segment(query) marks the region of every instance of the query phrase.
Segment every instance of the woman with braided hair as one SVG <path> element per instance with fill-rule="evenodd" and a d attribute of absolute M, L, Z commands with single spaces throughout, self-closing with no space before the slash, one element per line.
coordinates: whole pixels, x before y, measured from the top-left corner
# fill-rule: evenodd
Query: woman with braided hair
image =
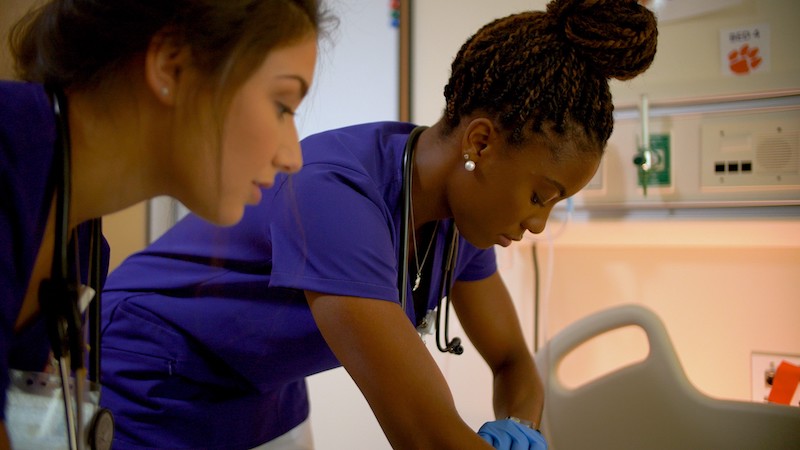
<path fill-rule="evenodd" d="M 654 58 L 657 32 L 654 16 L 634 0 L 554 0 L 545 11 L 516 14 L 488 23 L 465 43 L 453 62 L 443 117 L 429 128 L 403 123 L 370 123 L 324 132 L 303 140 L 304 169 L 298 174 L 280 178 L 258 207 L 247 210 L 240 224 L 223 230 L 190 215 L 148 248 L 126 260 L 107 282 L 103 323 L 104 403 L 116 414 L 118 448 L 307 448 L 311 445 L 287 445 L 286 436 L 307 425 L 308 405 L 305 377 L 343 365 L 365 396 L 392 446 L 411 449 L 547 448 L 536 429 L 543 411 L 543 389 L 509 295 L 497 271 L 493 245 L 509 246 L 526 232 L 541 233 L 554 204 L 578 192 L 595 174 L 613 125 L 608 78 L 629 79 L 646 70 Z M 439 301 L 446 292 L 466 333 L 493 373 L 494 416 L 476 432 L 460 418 L 445 380 L 418 334 L 450 310 Z M 443 351 L 461 352 L 461 345 L 448 337 L 445 324 Z"/>

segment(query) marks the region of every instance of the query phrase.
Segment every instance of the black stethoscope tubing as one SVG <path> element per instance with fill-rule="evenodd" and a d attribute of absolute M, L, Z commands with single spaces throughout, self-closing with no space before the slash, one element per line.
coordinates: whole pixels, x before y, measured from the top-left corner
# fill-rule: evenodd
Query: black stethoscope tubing
<path fill-rule="evenodd" d="M 443 281 L 438 293 L 438 305 L 436 315 L 436 344 L 440 352 L 459 355 L 463 353 L 463 349 L 460 338 L 449 339 L 449 315 L 451 300 L 451 290 L 457 257 L 459 234 L 454 221 L 448 234 L 447 247 L 445 253 L 445 263 L 443 267 Z M 422 132 L 429 127 L 423 126 L 417 126 L 412 131 L 407 139 L 403 154 L 403 200 L 401 220 L 401 236 L 399 260 L 399 278 L 398 285 L 401 309 L 405 314 L 407 302 L 408 276 L 409 220 L 411 208 L 411 199 L 412 173 L 414 153 L 417 141 Z M 441 344 L 440 337 L 443 299 L 445 303 L 444 322 L 444 345 Z"/>
<path fill-rule="evenodd" d="M 71 146 L 66 98 L 60 89 L 48 89 L 53 107 L 57 134 L 54 164 L 57 178 L 54 251 L 51 269 L 51 277 L 42 281 L 39 288 L 39 300 L 53 354 L 58 359 L 69 446 L 72 450 L 84 448 L 84 437 L 88 437 L 88 443 L 91 449 L 110 448 L 113 432 L 113 418 L 108 410 L 99 407 L 90 423 L 88 434 L 83 433 L 83 409 L 82 404 L 85 382 L 82 376 L 84 372 L 84 343 L 81 316 L 79 309 L 79 283 L 70 279 L 69 256 L 79 258 L 75 238 L 70 256 L 69 226 L 71 183 Z M 88 284 L 95 292 L 95 297 L 90 305 L 90 380 L 99 383 L 99 365 L 100 343 L 99 333 L 102 227 L 100 218 L 90 220 L 90 268 Z M 75 392 L 73 397 L 70 386 L 70 370 L 76 373 Z M 75 277 L 80 273 L 79 264 L 75 264 Z"/>

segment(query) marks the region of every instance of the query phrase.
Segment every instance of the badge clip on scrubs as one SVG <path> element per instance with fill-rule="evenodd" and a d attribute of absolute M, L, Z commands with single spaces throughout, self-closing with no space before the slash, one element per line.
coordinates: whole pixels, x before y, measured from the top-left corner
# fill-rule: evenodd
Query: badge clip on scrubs
<path fill-rule="evenodd" d="M 42 281 L 39 288 L 39 300 L 53 354 L 58 361 L 66 420 L 69 449 L 85 449 L 87 443 L 91 449 L 110 448 L 113 431 L 113 418 L 108 410 L 99 408 L 89 422 L 89 432 L 84 432 L 83 404 L 85 393 L 84 341 L 79 306 L 79 283 L 74 280 L 80 272 L 76 265 L 75 273 L 70 273 L 68 260 L 76 261 L 78 257 L 75 237 L 71 250 L 69 243 L 69 224 L 71 180 L 70 159 L 71 150 L 65 98 L 59 90 L 53 90 L 51 96 L 57 127 L 56 154 L 61 156 L 55 161 L 57 169 L 55 236 L 51 278 Z M 101 240 L 100 219 L 95 219 L 90 223 L 92 230 L 90 264 L 90 283 L 98 295 L 100 288 L 100 250 Z M 92 341 L 91 356 L 93 381 L 99 382 L 99 330 L 96 316 L 99 316 L 99 299 L 95 299 L 92 311 Z M 70 370 L 75 373 L 74 396 L 71 391 Z"/>
<path fill-rule="evenodd" d="M 448 233 L 445 263 L 443 267 L 443 281 L 438 293 L 438 305 L 436 315 L 436 339 L 437 347 L 441 352 L 459 355 L 463 353 L 463 347 L 460 338 L 449 339 L 449 314 L 451 299 L 451 290 L 457 257 L 459 236 L 454 220 Z M 401 307 L 406 312 L 408 281 L 409 218 L 411 209 L 411 179 L 415 146 L 420 134 L 428 127 L 418 126 L 411 131 L 405 146 L 403 156 L 403 207 L 401 221 L 401 240 L 399 260 L 400 264 L 398 285 Z M 445 300 L 444 327 L 444 345 L 442 345 L 440 338 L 442 307 L 442 300 Z"/>

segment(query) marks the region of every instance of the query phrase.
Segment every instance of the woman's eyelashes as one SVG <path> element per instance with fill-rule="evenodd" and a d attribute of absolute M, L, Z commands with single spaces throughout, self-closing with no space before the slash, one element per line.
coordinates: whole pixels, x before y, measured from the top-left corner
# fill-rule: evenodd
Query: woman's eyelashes
<path fill-rule="evenodd" d="M 550 189 L 545 188 L 543 191 L 541 190 L 532 194 L 530 201 L 532 205 L 541 206 L 539 207 L 551 206 L 560 201 L 564 198 L 560 192 L 551 191 Z"/>
<path fill-rule="evenodd" d="M 284 115 L 295 116 L 296 112 L 291 108 L 285 104 L 281 102 L 276 101 L 275 103 L 278 116 L 278 117 L 282 119 L 286 116 Z"/>

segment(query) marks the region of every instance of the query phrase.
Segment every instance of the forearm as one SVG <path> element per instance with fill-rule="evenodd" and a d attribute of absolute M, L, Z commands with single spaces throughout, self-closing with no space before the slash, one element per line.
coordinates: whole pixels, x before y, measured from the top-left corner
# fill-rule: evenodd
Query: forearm
<path fill-rule="evenodd" d="M 540 424 L 544 402 L 544 391 L 542 383 L 532 358 L 526 351 L 526 355 L 522 355 L 515 361 L 504 365 L 494 372 L 494 392 L 493 397 L 494 411 L 497 418 L 512 416 L 532 421 L 537 428 Z"/>
<path fill-rule="evenodd" d="M 376 415 L 393 449 L 443 449 L 462 450 L 466 449 L 483 450 L 489 450 L 493 448 L 488 444 L 455 413 L 442 415 L 431 414 L 432 410 L 439 408 L 428 409 L 423 406 L 414 412 L 414 418 L 401 417 L 405 415 L 396 411 L 383 414 L 376 411 Z"/>
<path fill-rule="evenodd" d="M 470 339 L 492 370 L 494 390 L 493 402 L 496 418 L 500 419 L 510 416 L 532 421 L 538 426 L 540 422 L 544 401 L 544 390 L 532 356 L 524 339 L 513 302 L 498 273 L 485 279 L 471 282 L 457 282 L 453 289 L 453 302 L 460 321 Z"/>
<path fill-rule="evenodd" d="M 408 341 L 406 347 L 416 347 L 418 343 L 425 353 L 419 357 L 413 365 L 404 362 L 409 353 L 403 352 L 395 352 L 392 371 L 377 369 L 386 376 L 375 377 L 375 370 L 352 370 L 351 375 L 368 401 L 393 449 L 451 449 L 455 450 L 478 449 L 488 450 L 492 448 L 471 429 L 459 415 L 446 381 L 422 345 L 418 337 L 414 335 L 414 341 Z M 404 370 L 401 366 L 413 366 L 412 370 Z M 345 367 L 349 371 L 354 367 L 351 363 Z M 410 353 L 415 353 L 414 349 L 406 349 Z"/>
<path fill-rule="evenodd" d="M 490 446 L 460 418 L 445 379 L 409 321 L 395 303 L 349 297 L 329 296 L 311 292 L 306 292 L 313 315 L 326 341 L 365 396 L 393 448 L 398 449 L 478 449 L 492 450 Z"/>

